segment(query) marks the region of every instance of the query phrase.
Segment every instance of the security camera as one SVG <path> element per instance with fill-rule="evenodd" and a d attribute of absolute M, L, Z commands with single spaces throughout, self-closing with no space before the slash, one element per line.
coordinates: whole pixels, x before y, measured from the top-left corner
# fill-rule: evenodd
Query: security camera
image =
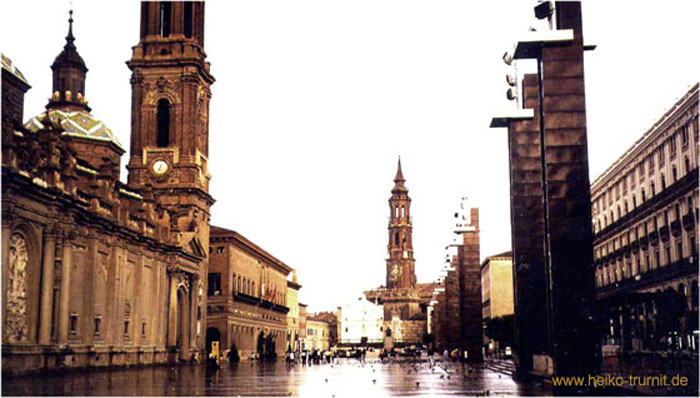
<path fill-rule="evenodd" d="M 512 87 L 508 89 L 506 95 L 508 99 L 509 100 L 513 100 L 518 97 L 517 90 L 517 89 L 513 87 Z"/>
<path fill-rule="evenodd" d="M 505 52 L 502 58 L 503 58 L 503 60 L 507 65 L 511 65 L 513 61 L 513 56 L 509 52 Z"/>
<path fill-rule="evenodd" d="M 506 77 L 507 84 L 510 86 L 515 86 L 516 84 L 516 80 L 514 76 L 509 74 L 507 74 Z"/>

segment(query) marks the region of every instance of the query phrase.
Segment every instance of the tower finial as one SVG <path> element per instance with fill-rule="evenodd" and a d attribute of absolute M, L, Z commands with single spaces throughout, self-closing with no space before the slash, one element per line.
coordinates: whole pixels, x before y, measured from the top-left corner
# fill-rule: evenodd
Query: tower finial
<path fill-rule="evenodd" d="M 404 182 L 405 180 L 403 176 L 401 166 L 401 161 L 400 156 L 399 154 L 398 161 L 398 166 L 396 175 L 394 181 L 396 182 L 400 182 L 398 181 Z"/>
<path fill-rule="evenodd" d="M 72 19 L 73 12 L 72 7 L 69 11 L 69 29 L 68 34 L 66 37 L 66 44 L 64 48 L 69 49 L 75 49 L 75 47 L 73 43 L 75 39 L 73 35 L 72 29 L 73 17 Z"/>

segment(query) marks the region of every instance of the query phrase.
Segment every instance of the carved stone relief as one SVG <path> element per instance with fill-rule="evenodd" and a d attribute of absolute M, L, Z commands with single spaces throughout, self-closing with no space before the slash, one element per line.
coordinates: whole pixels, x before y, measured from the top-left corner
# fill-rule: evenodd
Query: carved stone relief
<path fill-rule="evenodd" d="M 10 261 L 8 275 L 7 305 L 5 314 L 4 337 L 4 342 L 9 343 L 19 343 L 28 341 L 27 305 L 27 291 L 26 272 L 28 264 L 28 250 L 26 241 L 22 235 L 16 233 L 11 235 L 10 242 Z"/>

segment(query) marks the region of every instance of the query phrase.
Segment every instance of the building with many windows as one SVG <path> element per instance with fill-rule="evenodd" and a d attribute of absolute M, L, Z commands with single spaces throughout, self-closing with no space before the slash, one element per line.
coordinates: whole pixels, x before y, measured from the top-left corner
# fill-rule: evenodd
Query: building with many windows
<path fill-rule="evenodd" d="M 273 345 L 275 354 L 280 355 L 287 349 L 288 309 L 287 305 L 288 283 L 287 276 L 294 270 L 237 232 L 218 227 L 211 226 L 211 249 L 208 276 L 207 330 L 206 337 L 207 347 L 213 341 L 219 341 L 222 350 L 230 349 L 235 344 L 241 358 L 246 358 L 256 352 L 262 355 L 273 348 L 267 345 Z"/>
<path fill-rule="evenodd" d="M 698 350 L 698 251 L 697 244 L 698 202 L 698 84 L 696 84 L 675 104 L 627 151 L 593 182 L 591 189 L 594 236 L 595 280 L 597 299 L 605 317 L 605 331 L 604 354 L 614 355 L 620 352 L 669 349 L 678 350 L 689 349 Z"/>
<path fill-rule="evenodd" d="M 481 274 L 482 320 L 484 328 L 484 343 L 488 345 L 490 349 L 498 349 L 497 345 L 492 336 L 487 336 L 487 324 L 489 320 L 501 318 L 514 315 L 513 267 L 512 252 L 507 252 L 487 257 L 481 264 Z"/>
<path fill-rule="evenodd" d="M 296 271 L 292 271 L 292 280 L 287 281 L 286 305 L 289 309 L 287 316 L 287 351 L 298 351 L 301 347 L 301 342 L 299 338 L 299 334 L 300 316 L 298 294 L 301 287 L 298 283 Z"/>
<path fill-rule="evenodd" d="M 303 348 L 306 350 L 319 350 L 324 351 L 330 349 L 330 324 L 324 320 L 308 317 L 306 325 L 306 336 L 303 343 Z"/>

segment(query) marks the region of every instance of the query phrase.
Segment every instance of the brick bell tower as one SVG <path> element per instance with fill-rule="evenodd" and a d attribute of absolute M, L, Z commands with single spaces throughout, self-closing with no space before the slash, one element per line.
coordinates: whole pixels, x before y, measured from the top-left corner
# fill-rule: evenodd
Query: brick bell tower
<path fill-rule="evenodd" d="M 411 199 L 408 195 L 408 189 L 404 184 L 405 180 L 402 173 L 400 159 L 399 157 L 397 174 L 394 179 L 395 184 L 392 190 L 392 195 L 389 200 L 390 216 L 388 228 L 389 234 L 388 255 L 386 273 L 386 288 L 391 289 L 414 288 L 416 284 L 415 267 L 415 261 L 413 256 L 412 237 L 412 226 L 410 214 Z"/>
<path fill-rule="evenodd" d="M 140 42 L 133 48 L 132 58 L 126 63 L 132 71 L 132 122 L 128 182 L 129 186 L 152 192 L 157 201 L 167 210 L 170 220 L 171 231 L 175 231 L 182 247 L 193 241 L 203 256 L 208 256 L 210 207 L 215 202 L 209 193 L 208 151 L 210 86 L 215 80 L 211 74 L 204 50 L 204 2 L 191 1 L 179 2 L 141 2 Z"/>

